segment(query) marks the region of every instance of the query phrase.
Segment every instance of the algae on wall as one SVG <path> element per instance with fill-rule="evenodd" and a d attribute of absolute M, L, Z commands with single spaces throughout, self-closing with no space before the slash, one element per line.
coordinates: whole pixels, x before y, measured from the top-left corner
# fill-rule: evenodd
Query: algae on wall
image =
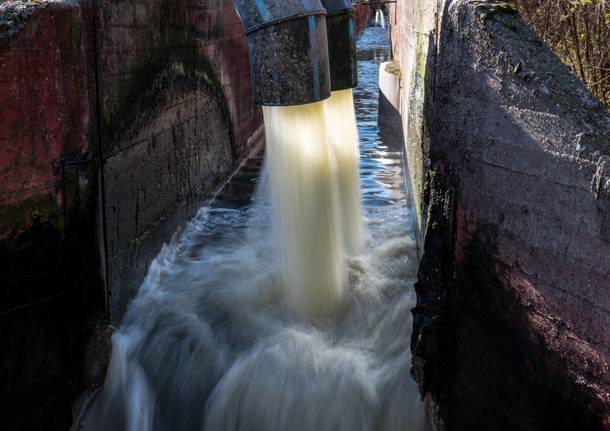
<path fill-rule="evenodd" d="M 392 26 L 394 57 L 399 62 L 402 77 L 401 106 L 404 134 L 406 138 L 405 146 L 409 167 L 409 173 L 413 189 L 418 222 L 421 236 L 424 234 L 426 213 L 426 184 L 430 167 L 428 157 L 430 134 L 429 118 L 434 96 L 433 91 L 438 32 L 438 28 L 444 8 L 445 0 L 416 0 L 412 2 L 400 1 L 390 7 L 391 22 L 396 22 L 396 16 L 400 15 L 399 28 Z"/>

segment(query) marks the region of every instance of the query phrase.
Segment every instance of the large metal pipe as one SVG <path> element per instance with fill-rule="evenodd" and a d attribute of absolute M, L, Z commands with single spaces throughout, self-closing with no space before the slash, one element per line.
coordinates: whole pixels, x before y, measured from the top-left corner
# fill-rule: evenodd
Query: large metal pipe
<path fill-rule="evenodd" d="M 251 75 L 255 102 L 263 105 L 280 106 L 296 105 L 316 102 L 329 97 L 331 89 L 328 43 L 326 28 L 326 11 L 319 0 L 234 0 L 235 6 L 245 27 L 248 38 Z"/>
<path fill-rule="evenodd" d="M 327 26 L 328 44 L 330 64 L 331 82 L 332 91 L 336 91 L 356 87 L 358 80 L 356 49 L 355 10 L 350 0 L 322 0 L 322 5 L 326 8 L 327 12 L 326 22 Z"/>

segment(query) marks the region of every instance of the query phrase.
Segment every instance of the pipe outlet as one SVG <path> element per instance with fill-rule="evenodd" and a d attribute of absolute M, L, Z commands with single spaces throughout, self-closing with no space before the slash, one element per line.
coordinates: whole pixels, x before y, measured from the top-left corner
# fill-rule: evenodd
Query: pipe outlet
<path fill-rule="evenodd" d="M 277 106 L 285 106 L 305 104 L 320 101 L 330 96 L 331 85 L 328 44 L 326 28 L 326 12 L 319 0 L 234 0 L 235 6 L 245 27 L 248 38 L 251 75 L 255 102 L 262 105 Z"/>
<path fill-rule="evenodd" d="M 321 0 L 327 12 L 326 22 L 327 28 L 328 44 L 330 64 L 331 84 L 332 91 L 342 90 L 357 87 L 358 79 L 356 48 L 355 11 L 350 0 Z"/>

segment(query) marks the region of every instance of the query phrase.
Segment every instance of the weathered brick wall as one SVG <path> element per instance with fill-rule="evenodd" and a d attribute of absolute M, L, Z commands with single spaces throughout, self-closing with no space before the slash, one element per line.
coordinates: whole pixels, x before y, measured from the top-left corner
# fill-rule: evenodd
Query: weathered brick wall
<path fill-rule="evenodd" d="M 91 77 L 92 60 L 91 39 L 91 29 L 84 28 L 81 7 L 57 3 L 47 8 L 32 7 L 31 11 L 20 12 L 22 19 L 32 20 L 33 24 L 27 31 L 20 31 L 16 16 L 12 26 L 6 26 L 1 40 L 0 89 L 3 102 L 0 106 L 0 173 L 2 180 L 2 193 L 0 200 L 3 207 L 37 197 L 53 195 L 59 205 L 62 200 L 60 185 L 61 160 L 65 153 L 84 153 L 89 147 L 88 133 L 93 119 Z M 49 168 L 54 164 L 58 165 L 55 170 Z M 88 56 L 90 61 L 81 61 Z"/>
<path fill-rule="evenodd" d="M 216 67 L 222 85 L 234 128 L 234 150 L 238 155 L 242 156 L 251 150 L 253 146 L 260 144 L 262 137 L 262 112 L 259 106 L 255 105 L 251 102 L 252 94 L 251 83 L 248 72 L 249 68 L 247 48 L 247 38 L 239 17 L 235 11 L 232 0 L 217 1 L 217 6 L 212 1 L 205 20 L 196 20 L 196 26 L 200 41 L 212 64 Z"/>
<path fill-rule="evenodd" d="M 90 329 L 89 317 L 94 317 L 103 296 L 98 267 L 92 195 L 96 187 L 95 93 L 93 75 L 93 29 L 91 9 L 75 3 L 4 2 L 0 7 L 0 349 L 0 411 L 5 429 L 27 429 L 45 422 L 50 430 L 61 426 L 69 417 L 68 406 L 84 379 L 80 362 L 84 356 L 85 338 Z"/>
<path fill-rule="evenodd" d="M 401 106 L 412 180 L 416 192 L 424 247 L 417 288 L 418 298 L 413 339 L 414 370 L 423 392 L 434 399 L 439 430 L 607 430 L 610 425 L 610 243 L 608 235 L 610 219 L 610 115 L 522 21 L 508 2 L 463 0 L 430 2 L 399 0 L 392 12 L 394 50 L 403 71 Z"/>
<path fill-rule="evenodd" d="M 0 4 L 0 305 L 0 336 L 3 354 L 0 363 L 0 409 L 7 429 L 38 429 L 42 422 L 50 429 L 63 429 L 70 420 L 69 403 L 104 370 L 107 317 L 115 325 L 135 292 L 152 258 L 236 164 L 263 139 L 261 110 L 252 103 L 245 33 L 229 0 L 79 1 L 9 1 Z"/>

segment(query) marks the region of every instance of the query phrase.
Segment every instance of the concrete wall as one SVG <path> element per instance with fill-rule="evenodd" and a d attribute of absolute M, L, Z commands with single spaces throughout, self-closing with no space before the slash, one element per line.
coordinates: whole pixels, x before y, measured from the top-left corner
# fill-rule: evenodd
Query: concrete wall
<path fill-rule="evenodd" d="M 4 429 L 66 429 L 71 420 L 69 405 L 85 387 L 95 384 L 104 373 L 109 323 L 118 324 L 149 263 L 161 247 L 243 157 L 262 141 L 261 110 L 252 103 L 245 34 L 229 0 L 178 1 L 174 0 L 8 1 L 0 4 L 0 256 L 0 339 L 2 355 L 0 362 L 0 408 Z"/>
<path fill-rule="evenodd" d="M 172 0 L 140 1 L 108 1 L 99 1 L 97 33 L 101 35 L 98 54 L 101 140 L 105 163 L 104 168 L 106 237 L 108 265 L 109 306 L 111 322 L 118 323 L 129 300 L 133 296 L 151 261 L 157 254 L 163 241 L 169 239 L 179 223 L 193 214 L 204 199 L 230 171 L 232 164 L 262 137 L 260 110 L 252 103 L 245 32 L 230 1 L 199 1 L 179 2 Z"/>
<path fill-rule="evenodd" d="M 435 414 L 438 430 L 610 430 L 610 235 L 610 115 L 523 22 L 510 3 L 472 0 L 438 1 L 399 0 L 390 10 L 395 54 L 401 65 L 402 77 L 400 103 L 411 177 L 417 200 L 423 248 L 417 291 L 418 295 L 412 344 L 414 373 Z"/>

